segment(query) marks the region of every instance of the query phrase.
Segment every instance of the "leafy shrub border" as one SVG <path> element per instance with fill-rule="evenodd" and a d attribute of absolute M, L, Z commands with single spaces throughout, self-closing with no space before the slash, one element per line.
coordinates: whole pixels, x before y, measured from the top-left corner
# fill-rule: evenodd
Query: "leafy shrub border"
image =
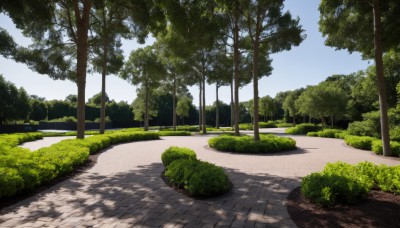
<path fill-rule="evenodd" d="M 338 203 L 342 203 L 353 204 L 362 201 L 372 189 L 377 189 L 396 194 L 400 194 L 400 166 L 394 166 L 390 167 L 385 165 L 376 165 L 370 162 L 362 162 L 355 165 L 351 165 L 343 162 L 338 162 L 334 163 L 329 163 L 325 166 L 324 171 L 312 173 L 302 178 L 301 191 L 305 196 L 321 206 L 330 207 Z"/>
<path fill-rule="evenodd" d="M 290 138 L 286 137 L 281 137 L 270 134 L 261 134 L 260 137 L 260 141 L 255 142 L 253 137 L 247 136 L 240 136 L 222 135 L 209 139 L 208 142 L 209 146 L 219 151 L 238 153 L 249 154 L 264 154 L 280 152 L 288 151 L 296 149 L 296 141 Z"/>
<path fill-rule="evenodd" d="M 117 143 L 160 139 L 159 134 L 155 132 L 125 131 L 117 131 L 112 133 L 101 135 L 97 135 L 83 139 L 67 139 L 53 145 L 34 151 L 22 148 L 16 146 L 24 142 L 37 140 L 43 137 L 44 133 L 26 133 L 20 134 L 0 135 L 0 199 L 6 197 L 11 197 L 17 194 L 33 190 L 35 188 L 71 172 L 88 161 L 89 154 L 94 154 L 105 148 Z"/>

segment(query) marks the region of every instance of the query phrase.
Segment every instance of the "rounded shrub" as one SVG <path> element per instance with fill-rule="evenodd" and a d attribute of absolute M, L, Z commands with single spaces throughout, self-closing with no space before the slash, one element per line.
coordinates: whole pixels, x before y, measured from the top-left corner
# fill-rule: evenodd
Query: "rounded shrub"
<path fill-rule="evenodd" d="M 322 129 L 322 127 L 317 125 L 307 123 L 303 123 L 287 129 L 285 131 L 286 134 L 299 135 L 305 135 L 309 132 L 314 132 L 321 131 Z"/>
<path fill-rule="evenodd" d="M 380 140 L 376 140 L 372 142 L 372 151 L 377 154 L 380 155 L 384 154 L 383 153 L 382 141 Z M 394 156 L 400 156 L 400 143 L 398 142 L 390 141 L 390 145 L 391 151 Z"/>
<path fill-rule="evenodd" d="M 373 141 L 379 140 L 377 139 L 372 137 L 366 136 L 356 136 L 348 135 L 350 136 L 346 136 L 344 140 L 347 145 L 354 147 L 358 149 L 367 150 L 371 150 Z"/>
<path fill-rule="evenodd" d="M 262 128 L 276 128 L 277 126 L 275 122 L 273 121 L 270 121 L 266 122 L 259 122 L 259 127 Z"/>
<path fill-rule="evenodd" d="M 196 159 L 196 155 L 194 151 L 188 148 L 182 147 L 178 147 L 172 146 L 163 152 L 161 156 L 162 163 L 163 163 L 165 167 L 167 167 L 174 161 L 180 159 Z"/>
<path fill-rule="evenodd" d="M 225 173 L 221 167 L 218 167 L 212 164 L 194 159 L 179 159 L 173 161 L 167 168 L 165 175 L 169 180 L 173 184 L 177 186 L 185 189 L 191 194 L 195 196 L 201 196 L 205 197 L 216 196 L 225 193 L 231 189 L 231 183 L 228 177 Z"/>
<path fill-rule="evenodd" d="M 254 141 L 253 137 L 247 136 L 234 136 L 222 135 L 214 138 L 211 138 L 208 142 L 210 147 L 217 149 L 215 150 L 224 151 L 242 153 L 269 153 L 285 151 L 292 150 L 296 149 L 296 143 L 293 139 L 285 137 L 280 137 L 272 135 L 260 135 L 260 141 Z"/>
<path fill-rule="evenodd" d="M 373 181 L 368 176 L 357 171 L 357 169 L 353 166 L 342 162 L 338 162 L 333 164 L 329 163 L 322 172 L 313 173 L 302 178 L 301 189 L 302 193 L 316 203 L 325 206 L 332 206 L 339 202 L 345 203 L 349 203 L 349 204 L 358 202 L 365 198 L 367 194 L 373 186 Z"/>
<path fill-rule="evenodd" d="M 239 124 L 239 129 L 242 130 L 252 130 L 253 129 L 253 125 L 250 123 L 243 123 Z"/>

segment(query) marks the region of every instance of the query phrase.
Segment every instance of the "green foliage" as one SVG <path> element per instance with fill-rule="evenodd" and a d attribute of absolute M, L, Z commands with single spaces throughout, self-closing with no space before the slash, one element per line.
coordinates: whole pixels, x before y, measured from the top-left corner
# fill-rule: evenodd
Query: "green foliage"
<path fill-rule="evenodd" d="M 159 136 L 191 136 L 191 133 L 186 131 L 160 131 L 158 132 Z"/>
<path fill-rule="evenodd" d="M 267 122 L 259 122 L 259 127 L 262 128 L 276 128 L 277 126 L 274 121 L 269 121 Z"/>
<path fill-rule="evenodd" d="M 72 123 L 76 123 L 77 121 L 76 117 L 72 116 L 63 116 L 65 117 L 50 120 L 47 122 L 61 122 Z"/>
<path fill-rule="evenodd" d="M 292 150 L 296 149 L 296 143 L 293 139 L 284 137 L 280 137 L 272 135 L 261 135 L 260 141 L 254 141 L 253 137 L 247 136 L 236 136 L 222 135 L 217 137 L 211 138 L 208 142 L 209 146 L 216 149 L 216 150 L 223 151 L 242 153 L 269 153 L 285 151 Z"/>
<path fill-rule="evenodd" d="M 363 114 L 363 121 L 356 121 L 352 123 L 350 123 L 347 130 L 351 135 L 364 136 L 368 136 L 380 138 L 380 116 L 379 111 L 373 111 L 375 112 L 371 112 Z"/>
<path fill-rule="evenodd" d="M 322 172 L 313 173 L 303 178 L 301 185 L 301 189 L 303 194 L 315 202 L 324 206 L 332 206 L 339 202 L 344 203 L 354 203 L 358 202 L 364 198 L 373 187 L 387 192 L 400 193 L 400 166 L 388 167 L 384 165 L 378 166 L 369 162 L 361 162 L 356 165 L 352 165 L 341 162 L 331 164 L 329 162 Z"/>
<path fill-rule="evenodd" d="M 400 194 L 400 166 L 392 167 L 382 166 L 378 167 L 380 168 L 379 172 L 377 172 L 376 179 L 378 187 L 382 190 L 388 192 L 392 192 L 396 194 Z"/>
<path fill-rule="evenodd" d="M 358 149 L 367 150 L 371 150 L 372 145 L 373 141 L 379 140 L 379 139 L 367 136 L 355 136 L 349 135 L 344 138 L 346 144 L 350 146 L 352 146 Z"/>
<path fill-rule="evenodd" d="M 196 196 L 215 196 L 220 195 L 230 190 L 232 185 L 228 177 L 225 173 L 221 167 L 218 167 L 212 164 L 194 159 L 179 159 L 172 162 L 167 168 L 165 175 L 172 183 L 187 190 L 192 194 Z"/>
<path fill-rule="evenodd" d="M 324 130 L 316 132 L 309 132 L 308 131 L 307 136 L 321 137 L 328 138 L 338 138 L 340 137 L 340 133 L 344 132 L 343 131 L 338 129 L 324 129 Z"/>
<path fill-rule="evenodd" d="M 322 127 L 313 124 L 303 123 L 287 129 L 285 131 L 286 134 L 299 135 L 305 135 L 309 132 L 314 132 L 322 130 Z"/>
<path fill-rule="evenodd" d="M 250 123 L 243 123 L 239 124 L 239 129 L 242 130 L 252 130 L 253 129 L 253 125 Z"/>
<path fill-rule="evenodd" d="M 165 167 L 167 167 L 174 161 L 180 159 L 196 159 L 196 155 L 194 151 L 188 148 L 185 148 L 172 146 L 163 152 L 161 156 L 161 159 Z"/>
<path fill-rule="evenodd" d="M 126 131 L 115 131 L 107 134 L 88 137 L 84 139 L 67 139 L 60 142 L 33 152 L 23 148 L 17 147 L 17 145 L 27 141 L 32 141 L 43 137 L 44 133 L 30 133 L 4 134 L 0 135 L 0 198 L 7 197 L 23 192 L 50 181 L 59 176 L 70 172 L 76 167 L 85 163 L 88 159 L 90 153 L 95 153 L 113 144 L 123 142 L 144 140 L 159 139 L 158 133 L 148 133 L 132 130 Z"/>
<path fill-rule="evenodd" d="M 383 153 L 382 142 L 381 140 L 377 140 L 372 142 L 372 148 L 371 146 L 372 151 L 379 155 L 382 155 Z M 400 142 L 398 142 L 390 141 L 390 145 L 391 151 L 393 155 L 394 156 L 400 156 Z"/>
<path fill-rule="evenodd" d="M 294 124 L 292 123 L 277 123 L 277 125 L 276 123 L 277 127 L 281 128 L 294 127 Z"/>
<path fill-rule="evenodd" d="M 357 172 L 354 166 L 342 162 L 332 163 L 334 164 L 329 163 L 322 172 L 311 174 L 302 178 L 301 190 L 304 195 L 322 206 L 332 206 L 339 202 L 344 203 L 356 203 L 365 198 L 367 194 L 374 184 L 367 176 Z"/>

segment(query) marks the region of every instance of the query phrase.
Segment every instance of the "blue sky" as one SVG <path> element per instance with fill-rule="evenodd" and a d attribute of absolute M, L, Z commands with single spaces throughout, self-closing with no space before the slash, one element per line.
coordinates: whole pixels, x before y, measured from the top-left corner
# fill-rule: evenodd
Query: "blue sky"
<path fill-rule="evenodd" d="M 291 12 L 293 16 L 300 16 L 300 23 L 306 31 L 307 36 L 306 40 L 297 47 L 293 47 L 291 51 L 282 52 L 271 56 L 273 60 L 272 65 L 274 69 L 271 76 L 261 79 L 259 82 L 260 97 L 267 95 L 274 97 L 278 92 L 283 91 L 292 90 L 309 85 L 315 85 L 322 81 L 327 77 L 333 74 L 347 74 L 365 69 L 373 62 L 363 61 L 359 53 L 349 54 L 346 50 L 338 51 L 324 45 L 324 39 L 318 29 L 318 21 L 319 17 L 318 6 L 320 1 L 316 0 L 298 1 L 300 0 L 285 0 L 285 8 Z M 77 94 L 77 88 L 75 84 L 69 81 L 54 80 L 44 75 L 40 75 L 32 71 L 23 64 L 18 64 L 11 60 L 0 57 L 0 72 L 7 80 L 12 82 L 18 87 L 24 87 L 29 94 L 44 97 L 49 100 L 54 99 L 63 99 L 70 94 Z M 107 92 L 110 98 L 119 101 L 123 100 L 130 103 L 136 98 L 136 88 L 125 81 L 115 76 L 109 76 L 107 79 Z M 31 41 L 21 35 L 7 16 L 0 14 L 0 26 L 8 30 L 14 37 L 17 42 L 22 45 L 27 45 Z M 101 77 L 98 73 L 93 75 L 87 74 L 86 99 L 101 91 Z M 252 86 L 251 84 L 242 88 L 239 93 L 240 101 L 245 101 L 251 99 L 253 95 Z M 206 87 L 206 104 L 212 104 L 215 100 L 215 85 Z M 134 41 L 123 41 L 123 47 L 126 57 L 133 50 L 140 46 Z M 230 103 L 230 91 L 229 87 L 221 87 L 219 95 L 221 100 L 226 103 Z M 198 87 L 194 86 L 189 89 L 194 98 L 194 104 L 198 104 Z"/>

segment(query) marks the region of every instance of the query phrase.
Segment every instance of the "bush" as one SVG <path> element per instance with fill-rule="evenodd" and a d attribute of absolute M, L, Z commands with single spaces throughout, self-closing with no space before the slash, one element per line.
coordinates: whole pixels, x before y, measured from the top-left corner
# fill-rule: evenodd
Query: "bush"
<path fill-rule="evenodd" d="M 393 167 L 381 166 L 379 171 L 376 176 L 377 184 L 380 189 L 387 192 L 391 192 L 396 194 L 400 194 L 400 166 Z"/>
<path fill-rule="evenodd" d="M 162 162 L 163 163 L 165 167 L 167 167 L 174 161 L 180 159 L 196 159 L 196 155 L 194 151 L 188 148 L 177 147 L 173 146 L 164 151 L 161 156 Z"/>
<path fill-rule="evenodd" d="M 396 127 L 390 130 L 390 139 L 393 141 L 399 141 L 400 143 L 400 127 Z"/>
<path fill-rule="evenodd" d="M 214 196 L 222 194 L 230 190 L 231 188 L 231 184 L 228 177 L 223 170 L 223 169 L 207 162 L 200 161 L 195 159 L 179 159 L 172 162 L 167 168 L 165 175 L 172 183 L 176 185 L 185 189 L 195 196 Z"/>
<path fill-rule="evenodd" d="M 187 131 L 160 131 L 158 132 L 159 136 L 191 136 L 191 133 Z"/>
<path fill-rule="evenodd" d="M 340 138 L 340 134 L 344 131 L 337 129 L 324 129 L 324 130 L 316 132 L 309 132 L 308 131 L 307 136 L 319 137 L 330 138 Z"/>
<path fill-rule="evenodd" d="M 299 135 L 305 135 L 309 132 L 314 132 L 321 131 L 323 127 L 315 125 L 306 123 L 303 123 L 287 129 L 285 131 L 286 134 Z"/>
<path fill-rule="evenodd" d="M 277 127 L 281 128 L 294 127 L 294 124 L 292 123 L 277 123 L 277 125 L 276 123 Z"/>
<path fill-rule="evenodd" d="M 342 162 L 338 162 L 333 164 L 329 163 L 322 172 L 317 173 L 313 173 L 303 178 L 302 177 L 301 189 L 302 193 L 316 203 L 325 206 L 332 206 L 339 202 L 346 203 L 355 203 L 361 201 L 367 194 L 373 185 L 371 180 L 365 175 L 360 175 L 353 166 Z"/>
<path fill-rule="evenodd" d="M 239 129 L 242 130 L 253 130 L 253 125 L 249 123 L 241 123 L 243 124 L 239 124 Z"/>
<path fill-rule="evenodd" d="M 372 137 L 364 136 L 356 136 L 348 135 L 350 136 L 346 136 L 344 140 L 347 145 L 354 147 L 358 149 L 367 150 L 371 150 L 372 146 L 372 142 L 378 140 L 378 139 Z"/>
<path fill-rule="evenodd" d="M 253 137 L 247 136 L 236 136 L 222 135 L 217 137 L 211 138 L 208 142 L 210 147 L 217 149 L 215 150 L 223 151 L 243 153 L 270 153 L 283 151 L 292 150 L 296 149 L 296 143 L 293 139 L 284 137 L 280 137 L 272 135 L 260 135 L 260 141 L 254 141 Z"/>
<path fill-rule="evenodd" d="M 0 198 L 5 197 L 9 197 L 50 181 L 59 176 L 70 172 L 76 167 L 88 161 L 89 153 L 95 153 L 104 148 L 116 143 L 122 142 L 155 139 L 159 139 L 158 133 L 147 133 L 141 132 L 129 131 L 127 132 L 113 133 L 94 136 L 83 139 L 68 139 L 39 150 L 31 152 L 30 150 L 15 146 L 26 141 L 31 141 L 42 137 L 43 133 L 28 133 L 20 134 L 0 135 Z"/>
<path fill-rule="evenodd" d="M 379 155 L 382 155 L 383 153 L 382 141 L 380 140 L 376 140 L 372 142 L 372 151 Z M 400 143 L 398 142 L 390 141 L 390 145 L 391 151 L 394 156 L 400 156 Z"/>
<path fill-rule="evenodd" d="M 302 193 L 313 201 L 324 206 L 332 206 L 339 202 L 346 203 L 355 203 L 363 199 L 372 188 L 376 188 L 381 190 L 398 194 L 400 193 L 400 166 L 392 167 L 388 167 L 384 165 L 378 166 L 369 162 L 362 162 L 355 165 L 350 165 L 342 162 L 338 162 L 333 164 L 328 163 L 322 172 L 314 173 L 307 176 L 302 179 L 301 188 Z"/>
<path fill-rule="evenodd" d="M 259 122 L 259 127 L 262 128 L 275 128 L 278 126 L 274 123 L 276 122 L 270 121 L 266 122 Z"/>

